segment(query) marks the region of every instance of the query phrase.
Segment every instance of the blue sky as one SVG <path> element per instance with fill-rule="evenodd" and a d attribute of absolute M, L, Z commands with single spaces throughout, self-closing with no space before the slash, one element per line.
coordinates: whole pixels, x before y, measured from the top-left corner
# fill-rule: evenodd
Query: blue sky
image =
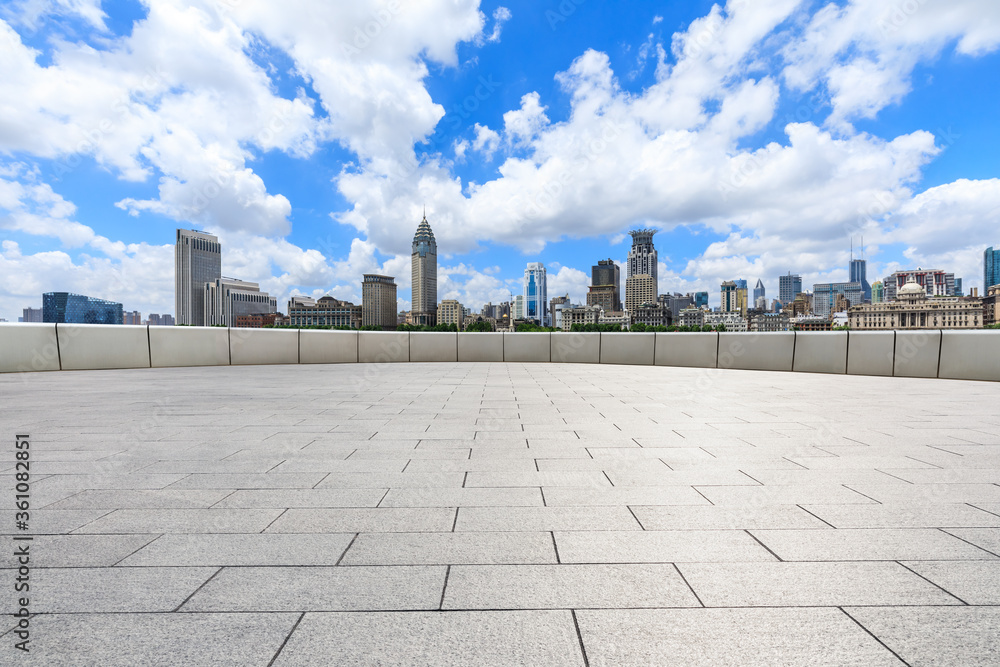
<path fill-rule="evenodd" d="M 474 309 L 518 292 L 525 262 L 542 261 L 549 267 L 549 292 L 583 300 L 593 262 L 627 256 L 629 228 L 659 228 L 660 292 L 708 290 L 715 306 L 722 280 L 761 278 L 774 297 L 779 274 L 801 272 L 805 284 L 846 279 L 851 240 L 865 239 L 871 281 L 901 267 L 942 268 L 981 288 L 983 248 L 1000 243 L 1000 190 L 995 157 L 1000 147 L 1000 6 L 988 0 L 877 2 L 599 2 L 595 0 L 313 2 L 14 0 L 0 10 L 0 316 L 12 321 L 46 291 L 72 291 L 119 301 L 144 313 L 173 311 L 173 237 L 176 227 L 210 230 L 223 240 L 223 274 L 259 282 L 283 304 L 291 294 L 334 295 L 359 302 L 361 274 L 381 271 L 397 277 L 401 310 L 409 307 L 409 244 L 424 206 L 439 243 L 440 298 L 457 298 Z"/>

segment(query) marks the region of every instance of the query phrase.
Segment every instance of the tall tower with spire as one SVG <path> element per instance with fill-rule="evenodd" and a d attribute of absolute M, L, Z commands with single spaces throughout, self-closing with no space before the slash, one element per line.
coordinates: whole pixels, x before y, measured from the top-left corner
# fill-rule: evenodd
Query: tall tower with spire
<path fill-rule="evenodd" d="M 411 313 L 413 324 L 433 326 L 437 325 L 437 244 L 424 210 L 424 216 L 418 227 L 412 243 L 411 265 L 412 285 Z"/>

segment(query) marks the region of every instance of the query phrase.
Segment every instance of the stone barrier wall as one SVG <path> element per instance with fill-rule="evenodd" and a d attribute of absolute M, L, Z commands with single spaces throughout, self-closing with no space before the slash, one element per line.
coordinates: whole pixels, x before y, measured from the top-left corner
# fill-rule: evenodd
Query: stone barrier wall
<path fill-rule="evenodd" d="M 1000 331 L 791 332 L 769 333 L 450 333 L 243 329 L 18 323 L 0 325 L 0 372 L 16 372 L 235 365 L 345 363 L 466 362 L 536 362 L 621 364 L 977 380 L 1000 381 Z"/>

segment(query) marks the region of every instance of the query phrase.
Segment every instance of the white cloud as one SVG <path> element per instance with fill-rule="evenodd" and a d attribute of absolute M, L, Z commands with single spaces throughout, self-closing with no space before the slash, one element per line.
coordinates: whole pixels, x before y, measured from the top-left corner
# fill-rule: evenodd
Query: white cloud
<path fill-rule="evenodd" d="M 500 41 L 503 24 L 512 18 L 512 13 L 508 8 L 501 6 L 496 9 L 493 14 L 494 24 L 491 34 L 487 37 L 487 41 L 495 43 Z"/>
<path fill-rule="evenodd" d="M 493 155 L 499 147 L 501 139 L 499 134 L 488 127 L 475 123 L 474 127 L 475 137 L 472 143 L 473 149 L 483 153 L 488 160 L 492 158 Z"/>

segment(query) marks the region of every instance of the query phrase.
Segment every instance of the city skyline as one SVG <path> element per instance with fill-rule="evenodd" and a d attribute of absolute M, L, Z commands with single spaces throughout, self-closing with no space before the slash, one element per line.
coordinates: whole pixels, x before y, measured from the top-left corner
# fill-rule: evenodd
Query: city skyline
<path fill-rule="evenodd" d="M 584 303 L 592 262 L 609 256 L 625 267 L 631 228 L 657 229 L 659 293 L 708 291 L 714 305 L 724 279 L 762 279 L 769 295 L 776 294 L 780 274 L 801 274 L 804 286 L 849 281 L 850 238 L 865 237 L 869 280 L 919 266 L 946 270 L 983 293 L 983 249 L 995 246 L 1000 185 L 992 157 L 1000 143 L 993 112 L 1000 71 L 1000 40 L 975 2 L 950 3 L 946 22 L 935 5 L 896 18 L 875 3 L 856 3 L 830 19 L 817 3 L 787 2 L 714 8 L 710 2 L 628 6 L 617 3 L 574 3 L 572 15 L 552 17 L 528 2 L 429 4 L 434 30 L 405 12 L 388 20 L 351 53 L 328 54 L 348 77 L 337 79 L 319 65 L 330 43 L 353 44 L 355 27 L 367 27 L 383 6 L 361 2 L 312 9 L 324 15 L 215 13 L 210 5 L 183 15 L 168 5 L 137 6 L 51 3 L 31 12 L 20 2 L 0 11 L 9 93 L 23 102 L 0 120 L 0 317 L 13 321 L 46 291 L 72 291 L 117 301 L 141 312 L 173 312 L 171 231 L 178 227 L 204 229 L 228 249 L 221 273 L 252 281 L 284 304 L 292 294 L 360 301 L 364 273 L 392 274 L 399 280 L 399 310 L 411 309 L 408 244 L 425 203 L 440 246 L 438 300 L 456 299 L 475 309 L 517 291 L 526 262 L 546 264 L 550 291 Z M 349 88 L 342 82 L 372 66 L 386 73 L 389 93 L 414 102 L 394 108 L 373 106 L 369 88 Z M 226 63 L 218 77 L 203 81 L 173 60 L 157 61 L 147 49 L 181 43 L 195 60 Z M 855 95 L 838 84 L 846 71 L 868 76 Z M 531 59 L 511 57 L 543 39 L 551 47 Z M 311 25 L 341 25 L 345 34 L 316 36 Z M 816 50 L 827 29 L 839 36 Z M 87 64 L 90 52 L 102 58 L 100 68 Z M 946 100 L 963 98 L 960 116 Z"/>

